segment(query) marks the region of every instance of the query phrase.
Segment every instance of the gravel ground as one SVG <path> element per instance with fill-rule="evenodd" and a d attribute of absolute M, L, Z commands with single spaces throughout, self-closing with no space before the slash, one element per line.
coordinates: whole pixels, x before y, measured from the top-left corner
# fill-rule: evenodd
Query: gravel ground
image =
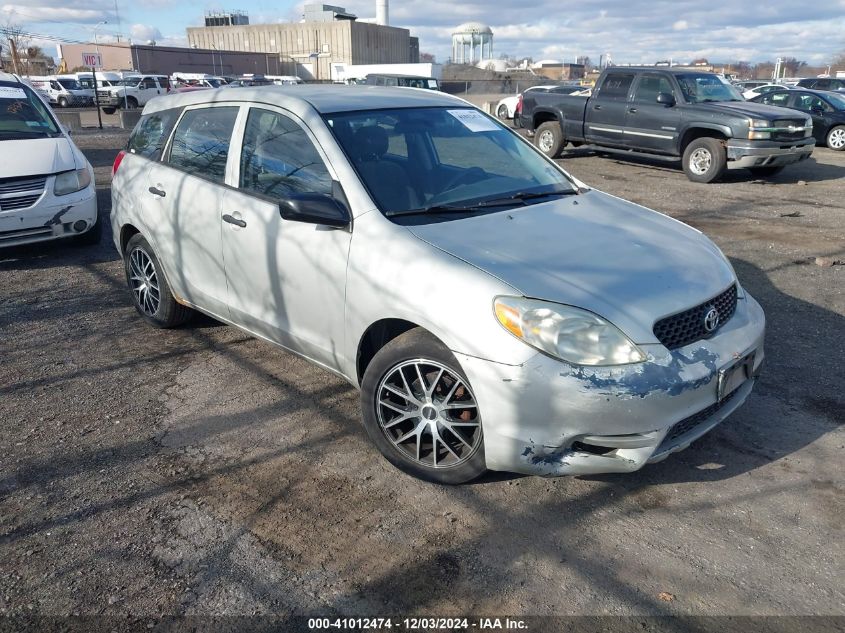
<path fill-rule="evenodd" d="M 843 552 L 843 459 L 845 266 L 818 267 L 816 256 L 845 260 L 845 154 L 819 148 L 812 159 L 765 183 L 739 172 L 712 186 L 689 183 L 678 167 L 646 161 L 623 161 L 577 151 L 562 158 L 562 165 L 593 186 L 676 217 L 710 234 L 731 259 L 744 285 L 762 304 L 768 316 L 767 369 L 753 396 L 733 417 L 685 451 L 631 475 L 549 479 L 489 475 L 474 485 L 446 488 L 423 483 L 397 472 L 369 445 L 359 421 L 357 392 L 337 378 L 233 328 L 203 318 L 182 329 L 154 332 L 132 309 L 121 266 L 107 233 L 99 248 L 56 244 L 0 252 L 0 615 L 74 614 L 153 618 L 163 615 L 335 614 L 365 616 L 378 614 L 845 615 Z M 108 217 L 110 165 L 126 133 L 84 131 L 74 137 L 97 169 L 101 215 Z"/>

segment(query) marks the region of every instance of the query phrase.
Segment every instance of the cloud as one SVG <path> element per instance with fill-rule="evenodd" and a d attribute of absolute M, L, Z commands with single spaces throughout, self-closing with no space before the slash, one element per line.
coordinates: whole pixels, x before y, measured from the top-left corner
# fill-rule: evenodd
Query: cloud
<path fill-rule="evenodd" d="M 111 15 L 107 10 L 88 8 L 76 8 L 72 6 L 33 6 L 27 5 L 5 4 L 0 9 L 0 14 L 15 22 L 23 23 L 32 22 L 64 22 L 95 23 L 103 20 Z"/>
<path fill-rule="evenodd" d="M 677 31 L 681 31 L 689 29 L 689 23 L 685 20 L 680 20 L 675 22 L 672 26 L 673 30 Z"/>
<path fill-rule="evenodd" d="M 151 40 L 157 41 L 163 38 L 162 34 L 158 28 L 152 26 L 141 24 L 133 24 L 130 28 L 130 35 L 133 41 L 142 43 Z"/>

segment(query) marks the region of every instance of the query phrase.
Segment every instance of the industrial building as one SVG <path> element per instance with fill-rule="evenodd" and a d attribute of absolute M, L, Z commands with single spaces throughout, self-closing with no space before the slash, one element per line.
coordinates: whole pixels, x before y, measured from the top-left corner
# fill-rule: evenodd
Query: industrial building
<path fill-rule="evenodd" d="M 309 4 L 304 7 L 303 21 L 294 23 L 252 24 L 228 24 L 221 26 L 188 27 L 187 34 L 189 46 L 202 49 L 261 53 L 276 56 L 281 66 L 279 74 L 296 75 L 306 79 L 329 81 L 333 63 L 356 64 L 419 63 L 419 39 L 411 36 L 408 29 L 388 26 L 388 0 L 378 0 L 376 7 L 376 18 L 374 22 L 365 21 L 337 6 L 321 4 Z M 226 19 L 217 13 L 216 19 Z"/>
<path fill-rule="evenodd" d="M 57 53 L 69 71 L 82 65 L 82 53 L 99 52 L 103 63 L 102 70 L 127 71 L 155 74 L 170 74 L 176 72 L 221 75 L 263 74 L 272 75 L 289 74 L 281 71 L 282 64 L 278 55 L 267 54 L 259 51 L 252 52 L 148 45 L 132 45 L 123 43 L 105 44 L 92 44 L 57 44 Z"/>

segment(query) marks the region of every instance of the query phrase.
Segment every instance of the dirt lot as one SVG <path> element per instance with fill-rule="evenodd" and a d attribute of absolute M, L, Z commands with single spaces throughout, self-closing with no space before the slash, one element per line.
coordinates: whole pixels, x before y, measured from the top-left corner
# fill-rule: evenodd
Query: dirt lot
<path fill-rule="evenodd" d="M 204 318 L 175 331 L 153 331 L 135 315 L 109 235 L 98 248 L 54 244 L 0 253 L 0 614 L 109 614 L 150 620 L 163 614 L 484 615 L 566 614 L 845 615 L 843 552 L 845 303 L 845 266 L 819 267 L 812 260 L 819 255 L 845 260 L 845 154 L 817 148 L 813 159 L 763 183 L 740 171 L 715 186 L 689 183 L 677 167 L 573 153 L 561 163 L 589 184 L 686 221 L 711 236 L 732 260 L 741 281 L 765 308 L 769 322 L 766 372 L 751 399 L 732 418 L 684 452 L 632 475 L 557 479 L 490 476 L 471 486 L 445 488 L 419 482 L 392 469 L 368 442 L 358 420 L 358 393 L 340 380 L 243 333 Z M 80 132 L 75 138 L 97 168 L 102 215 L 108 217 L 110 164 L 126 135 Z"/>

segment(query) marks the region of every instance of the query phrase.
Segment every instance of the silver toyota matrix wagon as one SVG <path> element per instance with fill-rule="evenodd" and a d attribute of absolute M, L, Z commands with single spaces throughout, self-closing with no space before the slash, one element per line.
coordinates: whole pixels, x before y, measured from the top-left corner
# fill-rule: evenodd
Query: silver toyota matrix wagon
<path fill-rule="evenodd" d="M 451 484 L 469 481 L 488 469 L 550 476 L 633 471 L 684 448 L 718 424 L 747 399 L 763 361 L 764 315 L 758 303 L 743 289 L 725 255 L 699 231 L 668 217 L 585 186 L 500 123 L 460 99 L 432 91 L 403 88 L 319 85 L 198 91 L 152 99 L 114 166 L 112 226 L 137 311 L 152 325 L 165 328 L 184 324 L 196 310 L 278 345 L 336 373 L 360 389 L 363 421 L 370 439 L 393 465 L 422 479 Z"/>

